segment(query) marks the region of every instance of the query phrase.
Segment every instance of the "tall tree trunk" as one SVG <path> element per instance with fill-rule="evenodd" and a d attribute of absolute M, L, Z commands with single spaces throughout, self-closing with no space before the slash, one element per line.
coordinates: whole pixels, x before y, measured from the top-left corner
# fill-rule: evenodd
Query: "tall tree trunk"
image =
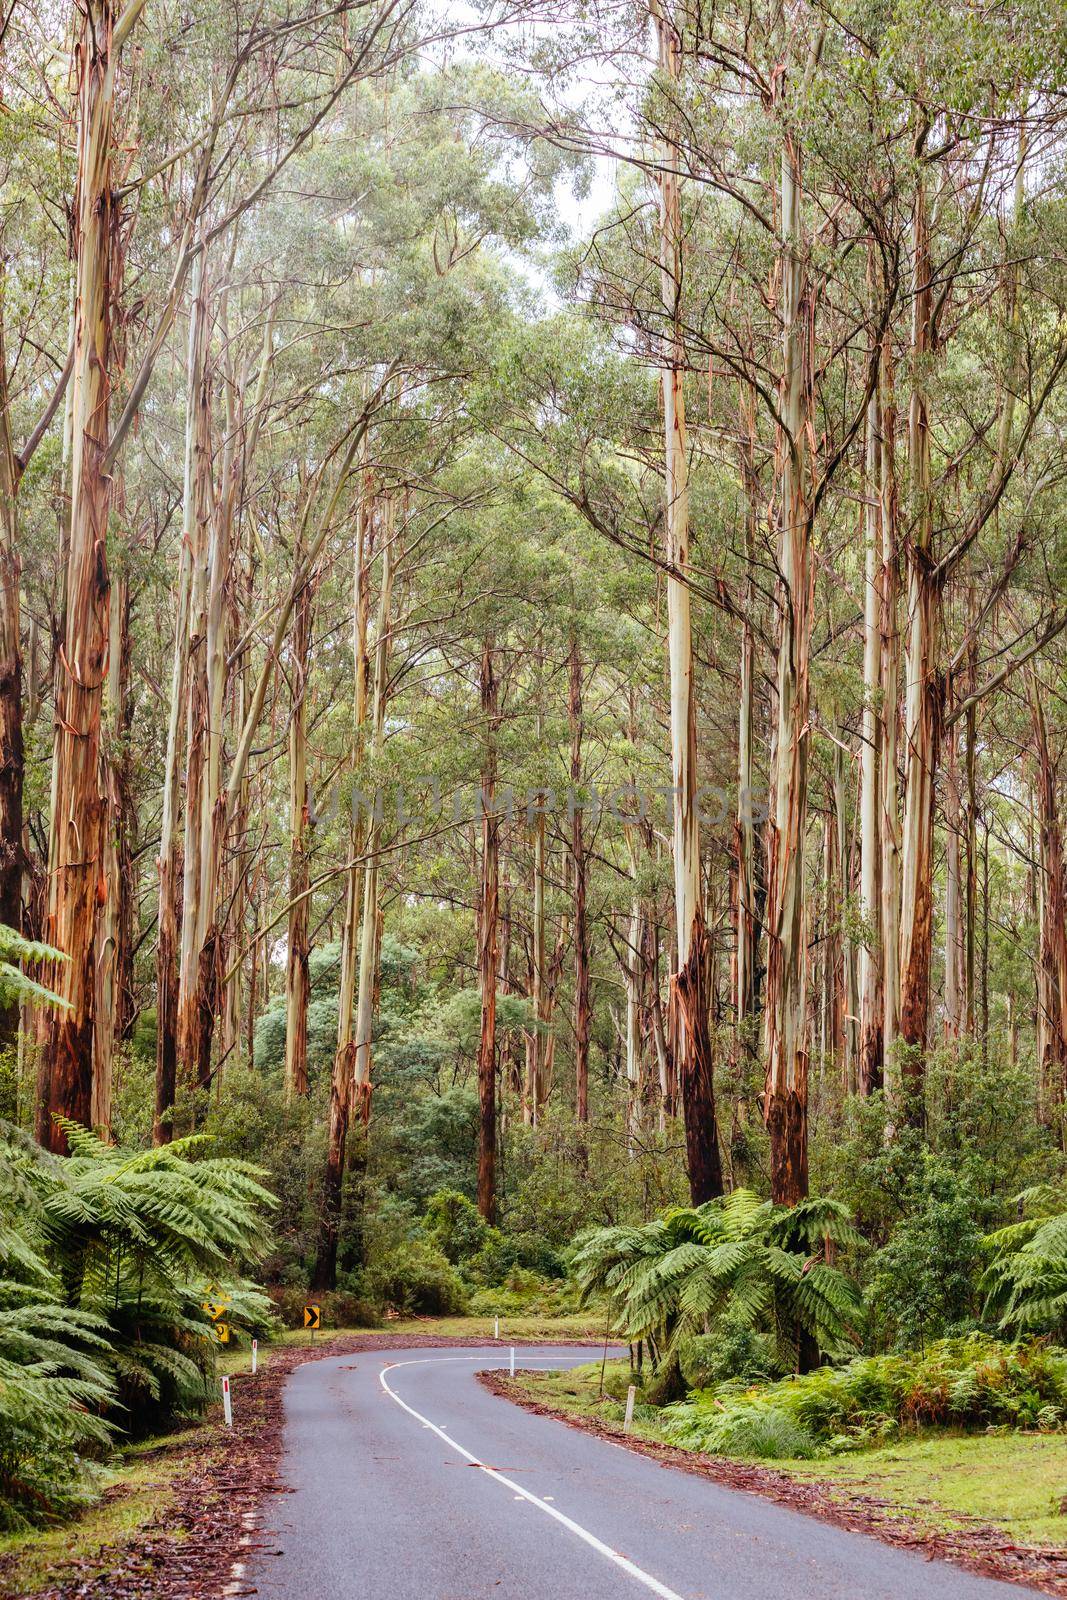
<path fill-rule="evenodd" d="M 848 824 L 846 784 L 846 751 L 840 738 L 834 749 L 834 800 L 836 827 L 837 877 L 840 889 L 838 916 L 844 924 L 840 931 L 840 1000 L 839 1004 L 842 1081 L 846 1092 L 855 1093 L 858 1047 L 858 1022 L 859 1010 L 856 945 L 842 914 L 853 892 L 853 851 Z"/>
<path fill-rule="evenodd" d="M 688 470 L 683 374 L 685 358 L 681 335 L 682 252 L 679 150 L 669 134 L 660 153 L 659 196 L 660 281 L 665 333 L 662 341 L 661 374 L 665 437 L 666 540 L 673 802 L 673 841 L 677 967 L 672 983 L 672 1038 L 682 1102 L 691 1197 L 695 1206 L 723 1193 L 723 1184 L 715 1114 L 713 1063 L 707 995 L 707 934 L 702 906 L 697 782 L 696 717 L 690 608 Z M 657 31 L 660 70 L 673 85 L 681 76 L 681 40 L 656 0 L 651 7 Z"/>
<path fill-rule="evenodd" d="M 863 661 L 864 700 L 861 730 L 860 825 L 860 911 L 865 931 L 859 954 L 860 1025 L 859 1032 L 858 1090 L 861 1096 L 869 1096 L 882 1084 L 884 1007 L 881 920 L 881 889 L 883 842 L 879 784 L 883 737 L 880 726 L 887 710 L 881 702 L 881 618 L 884 568 L 881 487 L 882 420 L 879 389 L 875 388 L 867 412 Z"/>
<path fill-rule="evenodd" d="M 965 1030 L 965 933 L 963 919 L 963 892 L 961 871 L 963 812 L 957 734 L 954 726 L 947 730 L 947 756 L 944 786 L 945 826 L 944 998 L 945 1030 L 948 1040 L 958 1040 Z"/>
<path fill-rule="evenodd" d="M 637 889 L 635 872 L 623 965 L 626 1004 L 625 1015 L 625 1072 L 627 1088 L 627 1150 L 632 1157 L 642 1127 L 646 1097 L 646 1088 L 642 1046 L 641 1014 L 643 917 L 641 900 Z"/>
<path fill-rule="evenodd" d="M 290 854 L 288 939 L 287 943 L 285 1097 L 304 1096 L 308 1093 L 307 1042 L 307 1016 L 309 989 L 309 932 L 310 916 L 309 869 L 307 852 L 308 792 L 306 732 L 306 705 L 311 629 L 312 596 L 310 579 L 297 600 L 294 615 L 291 670 L 293 700 L 290 723 Z"/>
<path fill-rule="evenodd" d="M 320 1290 L 334 1289 L 350 1101 L 354 1079 L 353 1017 L 360 947 L 359 928 L 364 869 L 359 860 L 363 852 L 367 830 L 356 792 L 363 768 L 370 681 L 370 657 L 368 647 L 371 543 L 373 520 L 369 481 L 364 469 L 358 510 L 353 592 L 353 718 L 350 775 L 349 865 L 341 942 L 338 1035 L 331 1077 L 327 1151 L 313 1287 Z"/>
<path fill-rule="evenodd" d="M 907 1048 L 902 1064 L 910 1117 L 920 1119 L 929 1005 L 932 928 L 934 799 L 941 719 L 941 688 L 937 675 L 938 629 L 938 589 L 932 553 L 933 522 L 927 365 L 931 354 L 933 293 L 925 182 L 920 176 L 916 192 L 912 249 L 913 265 L 912 392 L 909 425 L 910 490 L 912 530 L 908 548 L 907 644 L 905 678 L 905 795 L 903 832 L 900 949 L 901 1040 Z"/>
<path fill-rule="evenodd" d="M 133 0 L 116 26 L 110 0 L 86 0 L 76 54 L 78 97 L 77 181 L 72 212 L 72 239 L 76 261 L 73 360 L 71 383 L 72 447 L 71 515 L 66 574 L 66 615 L 56 708 L 47 940 L 69 959 L 56 964 L 50 980 L 66 1004 L 50 1016 L 38 1085 L 36 1128 L 39 1140 L 56 1152 L 66 1150 L 66 1137 L 54 1118 L 64 1116 L 87 1125 L 91 1112 L 97 914 L 106 892 L 105 863 L 106 798 L 101 785 L 101 709 L 108 662 L 108 606 L 107 529 L 110 477 L 102 465 L 108 445 L 113 316 L 120 292 L 116 278 L 118 214 L 112 189 L 111 166 L 116 67 L 123 42 L 136 21 L 144 0 Z"/>
<path fill-rule="evenodd" d="M 478 958 L 481 999 L 481 1017 L 477 1072 L 480 1111 L 479 1122 L 477 1201 L 479 1213 L 490 1224 L 496 1220 L 496 1006 L 497 1002 L 499 861 L 499 818 L 495 810 L 496 766 L 496 744 L 499 721 L 499 687 L 495 669 L 493 640 L 487 637 L 483 646 L 479 683 L 485 735 L 485 752 L 482 779 L 482 841 L 478 928 Z"/>
<path fill-rule="evenodd" d="M 112 582 L 110 594 L 109 661 L 102 746 L 102 772 L 107 801 L 104 859 L 106 889 L 97 930 L 95 1016 L 91 1113 L 92 1127 L 109 1135 L 111 1122 L 114 1052 L 121 1028 L 131 923 L 132 860 L 128 762 L 125 752 L 128 732 L 126 720 L 130 642 L 128 577 L 123 573 Z"/>
<path fill-rule="evenodd" d="M 374 1010 L 378 984 L 379 940 L 379 871 L 377 854 L 381 841 L 381 819 L 376 801 L 367 837 L 368 859 L 364 873 L 358 988 L 355 1031 L 352 1094 L 349 1116 L 369 1122 L 372 1090 L 372 1049 Z M 384 501 L 382 536 L 382 571 L 376 622 L 372 713 L 371 718 L 373 759 L 379 760 L 383 745 L 391 640 L 392 594 L 394 575 L 394 501 L 388 496 Z"/>
<path fill-rule="evenodd" d="M 546 969 L 545 860 L 545 815 L 540 806 L 534 818 L 534 833 L 530 963 L 530 998 L 534 1025 L 526 1035 L 526 1074 L 522 1108 L 524 1124 L 536 1127 L 544 1104 L 545 1089 L 543 1068 L 547 1042 L 543 1027 L 546 1015 L 547 974 Z"/>
<path fill-rule="evenodd" d="M 159 882 L 157 958 L 157 1050 L 153 1142 L 158 1146 L 173 1138 L 173 1109 L 177 1088 L 179 973 L 183 868 L 183 852 L 178 829 L 181 787 L 181 729 L 189 688 L 190 613 L 192 602 L 194 557 L 199 537 L 197 509 L 203 439 L 199 416 L 206 338 L 206 314 L 203 291 L 203 255 L 197 257 L 192 284 L 187 360 L 183 520 L 177 583 L 177 609 L 174 638 L 162 801 L 161 833 L 158 860 Z"/>
<path fill-rule="evenodd" d="M 767 925 L 768 929 L 765 1118 L 771 1138 L 771 1195 L 777 1203 L 794 1204 L 808 1193 L 807 1118 L 808 1088 L 807 1001 L 807 928 L 804 862 L 808 807 L 809 713 L 809 662 L 812 583 L 807 475 L 807 436 L 810 423 L 809 307 L 802 234 L 800 156 L 788 131 L 784 135 L 781 165 L 781 207 L 783 247 L 781 270 L 783 346 L 779 586 L 779 621 L 774 789 L 769 824 Z"/>
<path fill-rule="evenodd" d="M 888 332 L 883 342 L 880 389 L 882 409 L 881 444 L 881 490 L 882 558 L 879 629 L 880 635 L 879 801 L 881 829 L 881 903 L 880 928 L 883 1005 L 882 1053 L 884 1075 L 899 1034 L 900 1006 L 899 928 L 901 869 L 900 810 L 898 763 L 899 687 L 899 597 L 898 509 L 895 463 L 896 417 L 891 343 Z"/>
<path fill-rule="evenodd" d="M 23 791 L 24 769 L 20 619 L 20 563 L 18 547 L 16 499 L 20 475 L 11 430 L 6 351 L 4 338 L 6 270 L 0 259 L 0 923 L 20 930 L 24 862 L 23 839 Z M 0 1005 L 0 1050 L 15 1046 L 18 1037 L 19 1003 L 15 1001 Z"/>
<path fill-rule="evenodd" d="M 755 562 L 759 488 L 755 463 L 756 420 L 754 395 L 750 385 L 744 385 L 742 409 L 742 475 L 745 488 L 745 539 L 746 601 L 740 645 L 740 701 L 738 727 L 738 797 L 735 830 L 736 882 L 736 947 L 735 1022 L 739 1049 L 755 1054 L 754 1028 L 758 997 L 758 966 L 760 919 L 754 804 L 753 738 L 754 734 L 755 652 L 753 614 L 756 603 Z"/>
<path fill-rule="evenodd" d="M 591 1027 L 590 974 L 587 909 L 587 866 L 583 830 L 583 809 L 580 799 L 582 779 L 582 668 L 577 632 L 572 630 L 569 649 L 569 713 L 571 736 L 572 839 L 571 848 L 574 878 L 575 1018 L 576 1121 L 581 1125 L 588 1121 L 589 1044 Z"/>
<path fill-rule="evenodd" d="M 1040 835 L 1040 968 L 1039 999 L 1044 1000 L 1042 1075 L 1051 1103 L 1062 1109 L 1067 1102 L 1067 884 L 1058 798 L 1058 774 L 1050 750 L 1042 701 L 1035 674 L 1028 674 L 1028 686 L 1037 768 L 1037 794 Z"/>

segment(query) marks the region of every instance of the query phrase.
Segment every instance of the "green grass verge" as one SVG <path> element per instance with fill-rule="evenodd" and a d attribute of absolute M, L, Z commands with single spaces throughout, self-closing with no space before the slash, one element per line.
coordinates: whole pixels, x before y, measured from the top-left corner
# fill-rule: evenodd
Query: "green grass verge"
<path fill-rule="evenodd" d="M 879 1448 L 816 1461 L 777 1460 L 760 1464 L 806 1481 L 825 1485 L 844 1502 L 856 1494 L 874 1497 L 922 1531 L 959 1531 L 972 1522 L 1001 1528 L 1011 1542 L 1060 1548 L 1067 1546 L 1067 1445 L 1062 1434 L 1014 1434 L 968 1435 L 927 1432 Z M 598 1362 L 563 1372 L 522 1374 L 521 1385 L 533 1398 L 563 1413 L 617 1422 L 631 1375 L 627 1362 L 607 1362 L 604 1399 L 600 1398 L 600 1366 Z M 632 1430 L 637 1437 L 665 1443 L 650 1407 L 640 1407 Z"/>
<path fill-rule="evenodd" d="M 54 1527 L 0 1535 L 0 1595 L 31 1595 L 75 1573 L 81 1582 L 113 1568 L 116 1550 L 147 1526 L 163 1518 L 174 1497 L 174 1486 L 194 1456 L 202 1464 L 201 1427 L 195 1426 L 159 1439 L 152 1439 L 124 1448 L 105 1472 L 105 1492 L 100 1502 L 71 1521 Z"/>

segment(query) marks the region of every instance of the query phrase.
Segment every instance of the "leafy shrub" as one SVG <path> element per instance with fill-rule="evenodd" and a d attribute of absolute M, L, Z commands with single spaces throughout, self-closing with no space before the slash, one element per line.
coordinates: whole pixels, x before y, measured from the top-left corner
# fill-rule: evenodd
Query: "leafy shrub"
<path fill-rule="evenodd" d="M 757 1412 L 787 1418 L 823 1453 L 830 1454 L 894 1436 L 904 1430 L 940 1426 L 973 1429 L 993 1426 L 1053 1428 L 1067 1423 L 1067 1352 L 1036 1341 L 1013 1345 L 977 1334 L 932 1343 L 925 1352 L 855 1358 L 842 1368 L 827 1368 L 755 1389 L 734 1383 L 694 1393 L 687 1402 L 664 1409 L 663 1418 L 668 1437 L 691 1447 L 741 1454 L 770 1454 L 768 1446 L 782 1426 L 778 1420 L 761 1433 L 755 1426 Z M 799 1435 L 779 1455 L 805 1454 Z"/>
<path fill-rule="evenodd" d="M 429 1240 L 454 1265 L 467 1261 L 482 1250 L 491 1235 L 500 1237 L 497 1230 L 484 1220 L 471 1200 L 458 1190 L 444 1188 L 437 1191 L 431 1198 L 426 1210 L 423 1226 Z"/>
<path fill-rule="evenodd" d="M 323 1331 L 340 1328 L 377 1328 L 381 1326 L 381 1317 L 377 1309 L 366 1296 L 345 1290 L 319 1292 L 297 1287 L 286 1286 L 271 1288 L 270 1297 L 277 1315 L 284 1327 L 297 1330 L 304 1326 L 303 1307 L 312 1302 L 319 1304 Z"/>
<path fill-rule="evenodd" d="M 375 1304 L 402 1314 L 448 1315 L 462 1313 L 466 1308 L 467 1296 L 463 1283 L 447 1258 L 428 1241 L 413 1238 L 393 1248 L 388 1255 L 368 1267 L 365 1277 L 367 1292 Z"/>
<path fill-rule="evenodd" d="M 470 1296 L 469 1307 L 471 1314 L 486 1316 L 543 1316 L 548 1317 L 572 1315 L 580 1309 L 580 1292 L 577 1285 L 570 1281 L 543 1277 L 522 1267 L 513 1267 L 501 1284 L 478 1289 Z"/>
<path fill-rule="evenodd" d="M 690 1408 L 683 1406 L 672 1407 L 668 1435 L 674 1442 L 712 1453 L 750 1459 L 811 1459 L 820 1452 L 813 1436 L 785 1410 L 774 1406 L 739 1401 L 718 1412 L 695 1411 L 690 1421 Z"/>
<path fill-rule="evenodd" d="M 217 1348 L 214 1325 L 203 1303 L 223 1291 L 228 1301 L 226 1317 L 237 1339 L 270 1328 L 272 1311 L 266 1297 L 234 1273 L 235 1266 L 255 1260 L 266 1247 L 265 1214 L 273 1203 L 252 1167 L 231 1159 L 204 1157 L 202 1136 L 141 1153 L 110 1146 L 73 1124 L 65 1125 L 71 1155 L 53 1158 L 10 1128 L 0 1137 L 0 1251 L 5 1281 L 0 1300 L 5 1332 L 0 1353 L 22 1368 L 18 1381 L 0 1382 L 0 1457 L 19 1461 L 19 1480 L 29 1485 L 43 1477 L 57 1484 L 53 1496 L 40 1487 L 27 1491 L 38 1516 L 47 1516 L 67 1493 L 57 1477 L 56 1460 L 107 1437 L 106 1421 L 149 1430 L 182 1411 L 204 1405 Z M 32 1392 L 43 1418 L 52 1417 L 47 1446 L 35 1458 L 25 1397 Z M 0 1494 L 18 1516 L 20 1495 L 0 1485 Z M 77 1408 L 91 1405 L 102 1415 L 91 1419 Z"/>
<path fill-rule="evenodd" d="M 966 1330 L 977 1312 L 978 1277 L 981 1264 L 981 1233 L 974 1219 L 978 1204 L 969 1185 L 942 1160 L 926 1152 L 903 1193 L 906 1215 L 895 1225 L 886 1244 L 873 1256 L 867 1302 L 886 1337 L 898 1350 L 923 1346 L 927 1340 Z"/>
<path fill-rule="evenodd" d="M 105 1325 L 99 1317 L 60 1305 L 58 1281 L 0 1216 L 0 1354 L 0 1529 L 13 1530 L 71 1513 L 93 1498 L 96 1479 L 88 1457 L 107 1448 L 112 1431 L 98 1413 L 114 1401 L 115 1382 L 104 1361 L 108 1350 Z"/>
<path fill-rule="evenodd" d="M 713 1333 L 692 1336 L 679 1344 L 679 1359 L 682 1375 L 689 1388 L 705 1388 L 736 1378 L 750 1383 L 764 1381 L 782 1375 L 774 1354 L 773 1339 L 734 1316 L 726 1315 L 718 1320 Z"/>

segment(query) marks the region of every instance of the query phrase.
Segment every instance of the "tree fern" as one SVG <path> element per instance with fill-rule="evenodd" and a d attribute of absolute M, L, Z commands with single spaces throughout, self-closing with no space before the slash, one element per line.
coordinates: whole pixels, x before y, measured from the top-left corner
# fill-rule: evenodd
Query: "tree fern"
<path fill-rule="evenodd" d="M 270 1325 L 270 1302 L 239 1274 L 269 1247 L 266 1219 L 274 1203 L 257 1170 L 243 1162 L 211 1156 L 205 1138 L 187 1139 L 158 1150 L 133 1152 L 110 1146 L 77 1125 L 65 1124 L 70 1155 L 63 1159 L 45 1153 L 13 1128 L 0 1129 L 0 1523 L 15 1526 L 67 1510 L 92 1491 L 92 1469 L 83 1458 L 106 1449 L 114 1426 L 139 1430 L 204 1402 L 218 1347 L 216 1327 L 204 1304 L 223 1294 L 226 1321 L 237 1338 Z"/>
<path fill-rule="evenodd" d="M 860 1307 L 854 1285 L 826 1259 L 830 1249 L 853 1243 L 857 1237 L 845 1208 L 835 1201 L 813 1199 L 793 1209 L 778 1207 L 742 1189 L 695 1209 L 679 1208 L 642 1228 L 601 1228 L 582 1237 L 573 1262 L 584 1296 L 605 1295 L 616 1331 L 631 1340 L 650 1338 L 655 1348 L 672 1351 L 682 1339 L 704 1331 L 724 1312 L 775 1333 L 784 1365 L 795 1365 L 804 1335 L 815 1340 L 821 1350 L 837 1355 L 851 1346 L 851 1327 Z"/>
<path fill-rule="evenodd" d="M 986 1296 L 986 1315 L 998 1318 L 1001 1329 L 1021 1333 L 1051 1333 L 1062 1339 L 1067 1338 L 1067 1205 L 1062 1191 L 1044 1185 L 1017 1196 L 1017 1203 L 1031 1215 L 988 1236 L 984 1243 L 992 1258 L 982 1280 Z"/>

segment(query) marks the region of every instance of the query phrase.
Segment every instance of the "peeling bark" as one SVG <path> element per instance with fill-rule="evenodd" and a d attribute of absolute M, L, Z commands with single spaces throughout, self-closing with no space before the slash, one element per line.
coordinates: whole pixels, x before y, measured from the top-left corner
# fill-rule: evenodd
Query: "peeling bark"
<path fill-rule="evenodd" d="M 307 1013 L 309 993 L 309 941 L 310 907 L 308 849 L 308 787 L 306 725 L 306 702 L 311 634 L 312 597 L 310 581 L 296 602 L 292 643 L 292 696 L 289 749 L 290 763 L 290 863 L 289 884 L 290 904 L 287 946 L 285 1090 L 287 1098 L 308 1094 L 307 1043 Z"/>
<path fill-rule="evenodd" d="M 78 93 L 77 183 L 72 210 L 72 237 L 76 266 L 73 360 L 71 380 L 72 458 L 70 531 L 66 567 L 66 618 L 59 665 L 54 754 L 47 941 L 68 956 L 48 976 L 66 1004 L 50 1016 L 39 1076 L 35 1122 L 38 1139 L 54 1151 L 65 1152 L 66 1138 L 54 1119 L 63 1116 L 88 1125 L 91 1111 L 97 917 L 106 895 L 105 860 L 106 798 L 101 785 L 101 712 L 108 661 L 109 587 L 106 540 L 111 478 L 103 466 L 108 444 L 114 309 L 118 297 L 119 215 L 112 189 L 111 159 L 117 56 L 141 8 L 135 1 L 123 15 L 120 37 L 109 0 L 86 0 L 75 56 Z"/>
<path fill-rule="evenodd" d="M 691 1196 L 696 1205 L 722 1192 L 721 1162 L 718 1148 L 705 959 L 706 933 L 702 908 L 697 783 L 696 715 L 689 587 L 689 495 L 684 383 L 685 356 L 681 334 L 682 254 L 679 150 L 669 134 L 663 141 L 659 179 L 660 282 L 665 328 L 661 353 L 661 380 L 665 441 L 666 556 L 670 570 L 667 580 L 673 803 L 673 840 L 677 965 L 671 988 L 672 1040 L 685 1125 Z M 681 41 L 672 23 L 655 0 L 651 9 L 657 32 L 660 69 L 670 81 L 681 76 Z"/>
<path fill-rule="evenodd" d="M 355 796 L 365 754 L 365 730 L 370 687 L 369 624 L 369 575 L 373 521 L 370 482 L 364 469 L 358 510 L 353 592 L 353 712 L 349 838 L 349 861 L 340 960 L 341 968 L 337 1044 L 332 1068 L 328 1121 L 328 1141 L 313 1287 L 322 1290 L 336 1286 L 336 1266 L 350 1100 L 354 1078 L 355 1046 L 352 1034 L 359 952 L 359 922 L 364 868 L 357 863 L 364 849 L 366 826 Z"/>
<path fill-rule="evenodd" d="M 781 470 L 775 779 L 769 823 L 767 924 L 768 930 L 766 1033 L 767 1072 L 764 1113 L 771 1141 L 772 1198 L 778 1203 L 794 1204 L 807 1194 L 808 1041 L 807 1036 L 807 925 L 804 874 L 808 806 L 809 716 L 809 660 L 813 577 L 810 553 L 807 450 L 811 405 L 811 368 L 808 342 L 811 313 L 803 251 L 799 154 L 786 131 L 781 162 L 782 263 L 781 294 L 783 344 Z"/>
<path fill-rule="evenodd" d="M 912 531 L 908 546 L 907 646 L 905 676 L 905 777 L 900 938 L 900 1035 L 906 1050 L 901 1065 L 909 1093 L 908 1114 L 920 1119 L 930 996 L 930 972 L 933 911 L 933 836 L 935 785 L 942 717 L 942 684 L 937 674 L 939 631 L 939 582 L 933 556 L 933 507 L 930 452 L 930 424 L 926 369 L 932 350 L 932 276 L 925 182 L 920 178 L 916 193 L 912 243 L 913 303 L 912 351 L 913 375 L 909 427 L 910 488 Z"/>
<path fill-rule="evenodd" d="M 883 739 L 881 725 L 887 710 L 881 699 L 881 619 L 884 564 L 881 493 L 882 420 L 879 389 L 875 388 L 867 412 L 863 656 L 864 703 L 861 728 L 860 787 L 860 910 L 866 932 L 859 953 L 859 1026 L 857 1085 L 860 1096 L 869 1096 L 882 1084 L 884 1008 L 882 944 L 880 922 L 883 842 L 879 798 Z"/>

